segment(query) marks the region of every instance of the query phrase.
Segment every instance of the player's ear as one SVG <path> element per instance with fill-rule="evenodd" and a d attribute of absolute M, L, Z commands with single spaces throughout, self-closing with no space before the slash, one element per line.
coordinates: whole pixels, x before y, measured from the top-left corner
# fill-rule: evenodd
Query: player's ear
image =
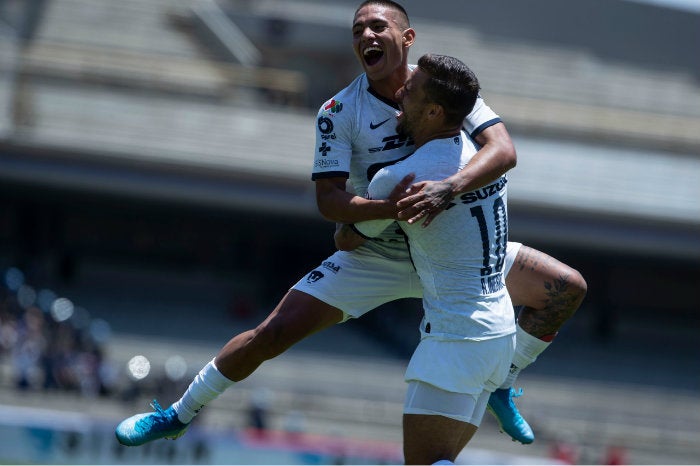
<path fill-rule="evenodd" d="M 444 108 L 440 105 L 434 102 L 428 103 L 428 107 L 427 111 L 428 115 L 431 119 L 434 119 L 443 115 L 444 115 Z"/>
<path fill-rule="evenodd" d="M 412 28 L 408 28 L 403 32 L 402 39 L 402 44 L 404 47 L 408 47 L 412 46 L 415 40 L 415 30 Z"/>

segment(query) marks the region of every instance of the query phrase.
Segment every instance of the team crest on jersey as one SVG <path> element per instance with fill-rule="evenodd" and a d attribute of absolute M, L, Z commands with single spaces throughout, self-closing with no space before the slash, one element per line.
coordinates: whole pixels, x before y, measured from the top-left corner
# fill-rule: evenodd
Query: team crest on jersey
<path fill-rule="evenodd" d="M 341 112 L 343 107 L 343 105 L 341 102 L 334 99 L 331 99 L 325 103 L 323 107 L 323 111 L 328 114 L 336 114 Z"/>
<path fill-rule="evenodd" d="M 324 277 L 323 273 L 317 270 L 315 270 L 310 273 L 309 274 L 306 279 L 307 283 L 314 283 Z"/>

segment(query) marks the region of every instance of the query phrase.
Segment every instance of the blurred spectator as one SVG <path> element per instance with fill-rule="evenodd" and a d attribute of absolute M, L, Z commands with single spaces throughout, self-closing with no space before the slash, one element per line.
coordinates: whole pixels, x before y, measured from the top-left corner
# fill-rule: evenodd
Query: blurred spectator
<path fill-rule="evenodd" d="M 560 438 L 555 440 L 550 447 L 550 454 L 551 458 L 566 464 L 572 465 L 579 464 L 579 460 L 581 456 L 581 451 L 578 443 L 572 435 L 562 434 Z"/>
<path fill-rule="evenodd" d="M 1 299 L 0 297 L 0 358 L 1 358 L 10 353 L 17 343 L 18 337 L 18 329 L 17 316 L 10 310 L 9 299 L 3 294 Z"/>
<path fill-rule="evenodd" d="M 620 446 L 610 446 L 606 451 L 604 459 L 601 464 L 606 465 L 624 465 L 629 464 L 628 462 L 626 449 Z"/>
<path fill-rule="evenodd" d="M 268 411 L 272 395 L 270 391 L 264 388 L 259 388 L 253 392 L 248 410 L 248 419 L 249 426 L 255 431 L 256 435 L 261 437 L 264 436 L 269 427 L 268 422 Z"/>
<path fill-rule="evenodd" d="M 110 394 L 114 385 L 114 368 L 105 362 L 103 345 L 105 337 L 109 333 L 101 322 L 90 321 L 85 310 L 77 308 L 67 299 L 58 297 L 49 290 L 41 290 L 38 294 L 24 282 L 24 275 L 19 269 L 11 268 L 5 271 L 0 289 L 0 358 L 10 357 L 13 381 L 16 387 L 23 390 L 55 390 L 72 391 L 85 396 L 97 396 Z"/>
<path fill-rule="evenodd" d="M 294 442 L 299 441 L 306 430 L 306 417 L 301 411 L 293 410 L 286 413 L 283 422 L 283 429 L 288 439 Z"/>
<path fill-rule="evenodd" d="M 17 387 L 21 389 L 36 388 L 44 381 L 43 372 L 41 366 L 42 357 L 46 354 L 47 342 L 44 317 L 41 310 L 32 306 L 26 310 L 20 319 L 17 334 L 17 339 L 12 349 L 12 359 L 15 372 Z"/>

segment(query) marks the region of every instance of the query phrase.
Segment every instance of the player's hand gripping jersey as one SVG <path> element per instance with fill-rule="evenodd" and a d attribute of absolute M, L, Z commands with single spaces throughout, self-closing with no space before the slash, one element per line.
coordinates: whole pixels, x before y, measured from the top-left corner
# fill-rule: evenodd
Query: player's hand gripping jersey
<path fill-rule="evenodd" d="M 457 196 L 427 229 L 418 224 L 398 223 L 407 236 L 412 259 L 422 282 L 425 316 L 421 331 L 435 338 L 482 340 L 512 334 L 515 330 L 512 307 L 505 285 L 503 272 L 508 233 L 507 212 L 507 180 L 505 175 L 489 185 Z M 441 180 L 463 168 L 478 149 L 463 132 L 461 136 L 431 140 L 407 158 L 381 170 L 375 175 L 368 188 L 368 197 L 372 199 L 386 199 L 397 183 L 409 173 L 416 173 L 416 181 Z M 371 238 L 381 233 L 392 220 L 381 219 L 356 223 L 354 227 L 360 234 Z"/>
<path fill-rule="evenodd" d="M 380 97 L 371 90 L 365 74 L 361 74 L 348 86 L 322 105 L 318 113 L 316 129 L 316 151 L 312 176 L 313 180 L 330 177 L 347 177 L 358 195 L 363 196 L 373 175 L 381 168 L 403 158 L 415 150 L 412 140 L 398 137 L 396 130 L 396 115 L 399 110 L 396 104 Z M 396 226 L 392 225 L 381 235 L 373 241 L 367 241 L 363 247 L 388 257 L 406 258 L 405 239 Z M 474 137 L 486 128 L 501 121 L 499 117 L 479 97 L 473 110 L 465 121 L 464 126 L 469 136 Z"/>

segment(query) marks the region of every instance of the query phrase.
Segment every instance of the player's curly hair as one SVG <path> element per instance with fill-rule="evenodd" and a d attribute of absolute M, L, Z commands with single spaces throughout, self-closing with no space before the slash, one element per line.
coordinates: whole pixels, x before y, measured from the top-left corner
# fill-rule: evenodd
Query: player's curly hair
<path fill-rule="evenodd" d="M 446 124 L 460 124 L 472 110 L 479 94 L 480 85 L 476 76 L 470 68 L 457 58 L 449 56 L 428 53 L 420 57 L 417 64 L 419 68 L 429 76 L 424 86 L 424 92 L 429 100 L 443 107 L 446 115 Z"/>

